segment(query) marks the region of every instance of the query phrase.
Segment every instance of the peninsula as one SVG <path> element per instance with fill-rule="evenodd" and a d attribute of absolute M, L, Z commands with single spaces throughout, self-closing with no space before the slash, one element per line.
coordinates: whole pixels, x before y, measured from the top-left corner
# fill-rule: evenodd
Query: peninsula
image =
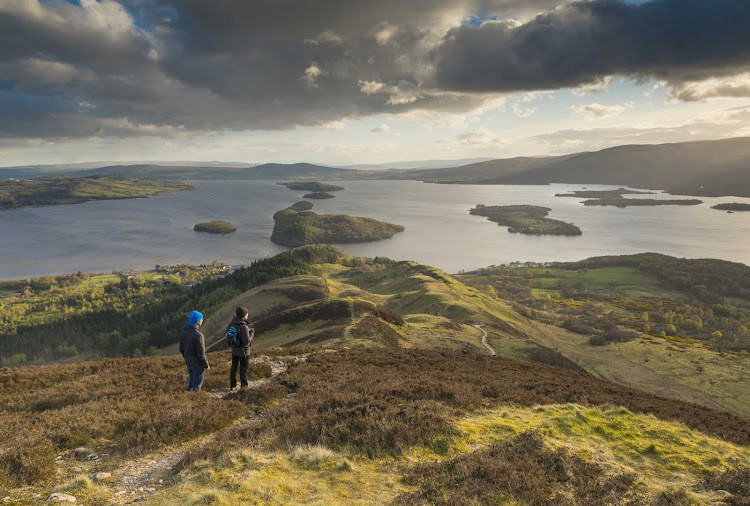
<path fill-rule="evenodd" d="M 591 199 L 598 198 L 620 198 L 624 195 L 629 194 L 656 194 L 656 192 L 631 190 L 623 188 L 612 190 L 587 190 L 571 191 L 567 193 L 559 193 L 554 195 L 557 197 L 564 197 L 587 198 Z"/>
<path fill-rule="evenodd" d="M 291 208 L 287 208 L 274 214 L 275 223 L 271 238 L 274 243 L 290 246 L 298 246 L 310 244 L 330 244 L 368 242 L 387 239 L 404 230 L 404 226 L 383 222 L 369 218 L 344 215 L 319 215 L 311 211 L 299 212 Z"/>
<path fill-rule="evenodd" d="M 728 211 L 750 211 L 750 204 L 742 203 L 721 203 L 723 204 L 718 204 L 711 207 L 712 209 Z"/>
<path fill-rule="evenodd" d="M 575 225 L 559 220 L 550 219 L 546 217 L 552 209 L 546 207 L 527 205 L 493 206 L 478 204 L 475 208 L 470 210 L 470 214 L 486 217 L 501 226 L 507 226 L 509 232 L 533 235 L 568 235 L 573 236 L 582 235 L 582 231 Z"/>
<path fill-rule="evenodd" d="M 327 183 L 323 183 L 316 181 L 303 181 L 299 182 L 292 182 L 278 183 L 292 190 L 298 190 L 314 192 L 333 192 L 346 190 L 345 188 L 340 186 Z"/>
<path fill-rule="evenodd" d="M 655 206 L 674 205 L 689 206 L 702 204 L 703 201 L 696 199 L 660 199 L 618 198 L 603 198 L 587 200 L 582 202 L 585 206 L 614 206 L 622 208 L 632 206 Z"/>
<path fill-rule="evenodd" d="M 194 186 L 178 181 L 126 178 L 115 175 L 111 176 L 92 176 L 88 177 L 68 176 L 58 176 L 27 180 L 10 180 L 0 182 L 0 211 L 27 207 L 35 207 L 82 203 L 94 200 L 103 200 L 137 198 L 196 189 Z"/>

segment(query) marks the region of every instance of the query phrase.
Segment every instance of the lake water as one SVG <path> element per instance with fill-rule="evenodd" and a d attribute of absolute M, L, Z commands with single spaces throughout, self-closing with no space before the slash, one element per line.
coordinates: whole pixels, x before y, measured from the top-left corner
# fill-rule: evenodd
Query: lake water
<path fill-rule="evenodd" d="M 370 217 L 403 225 L 407 230 L 386 241 L 341 246 L 354 255 L 416 260 L 452 272 L 513 261 L 576 260 L 598 255 L 635 253 L 652 251 L 683 257 L 713 257 L 750 264 L 750 213 L 726 213 L 709 208 L 719 202 L 750 202 L 736 197 L 704 198 L 701 206 L 634 207 L 624 208 L 582 206 L 581 199 L 553 197 L 555 193 L 581 189 L 584 185 L 515 186 L 439 185 L 408 181 L 345 181 L 346 191 L 337 192 L 335 199 L 313 201 L 317 213 L 341 213 Z M 157 264 L 202 263 L 217 260 L 232 264 L 244 264 L 288 249 L 270 242 L 274 212 L 302 199 L 303 192 L 289 190 L 273 181 L 195 181 L 200 190 L 140 199 L 89 202 L 85 204 L 0 211 L 0 279 L 11 279 L 76 271 L 103 272 L 124 269 L 148 269 Z M 553 208 L 550 217 L 574 223 L 583 231 L 582 237 L 533 236 L 514 234 L 484 218 L 467 214 L 469 209 L 480 202 L 487 205 L 533 204 Z M 227 236 L 198 233 L 191 229 L 196 222 L 224 219 L 235 224 L 239 231 Z M 585 185 L 589 189 L 609 189 L 613 186 Z M 656 198 L 685 198 L 659 194 Z"/>

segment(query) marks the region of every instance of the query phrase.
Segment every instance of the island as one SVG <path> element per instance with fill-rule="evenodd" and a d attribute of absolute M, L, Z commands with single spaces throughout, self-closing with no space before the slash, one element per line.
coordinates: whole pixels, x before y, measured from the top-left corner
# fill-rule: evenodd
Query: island
<path fill-rule="evenodd" d="M 703 201 L 696 199 L 641 199 L 635 198 L 631 199 L 627 198 L 604 198 L 600 199 L 592 199 L 581 202 L 587 206 L 614 206 L 622 208 L 632 206 L 659 206 L 672 205 L 689 206 L 702 204 Z"/>
<path fill-rule="evenodd" d="M 718 204 L 711 207 L 712 209 L 728 211 L 728 212 L 741 211 L 750 211 L 750 204 L 740 203 L 721 203 L 723 204 Z"/>
<path fill-rule="evenodd" d="M 225 221 L 217 220 L 215 221 L 205 222 L 199 223 L 194 226 L 194 230 L 200 232 L 204 232 L 218 234 L 229 234 L 236 231 L 237 229 L 232 223 Z"/>
<path fill-rule="evenodd" d="M 527 205 L 489 206 L 479 204 L 468 212 L 473 215 L 483 216 L 501 226 L 507 226 L 509 232 L 533 235 L 564 235 L 575 236 L 582 235 L 582 231 L 575 225 L 559 220 L 550 219 L 546 217 L 552 209 L 546 207 Z"/>
<path fill-rule="evenodd" d="M 151 179 L 126 178 L 118 175 L 109 175 L 105 176 L 55 176 L 26 180 L 11 180 L 0 182 L 0 210 L 82 203 L 94 200 L 105 200 L 135 198 L 142 198 L 157 195 L 197 189 L 196 187 L 182 182 Z"/>
<path fill-rule="evenodd" d="M 331 193 L 323 192 L 314 192 L 303 195 L 303 198 L 312 199 L 330 199 L 335 197 L 336 196 L 329 194 Z"/>
<path fill-rule="evenodd" d="M 571 191 L 567 193 L 559 193 L 554 195 L 557 197 L 564 197 L 587 198 L 591 199 L 598 198 L 620 198 L 624 195 L 629 194 L 654 194 L 656 192 L 631 190 L 623 188 L 612 190 L 587 190 Z"/>
<path fill-rule="evenodd" d="M 319 215 L 311 211 L 299 212 L 290 208 L 276 212 L 273 217 L 275 222 L 271 238 L 273 242 L 288 246 L 300 246 L 310 244 L 329 244 L 354 243 L 376 241 L 390 238 L 396 234 L 405 230 L 403 226 L 379 221 L 371 218 L 342 215 Z"/>
<path fill-rule="evenodd" d="M 343 187 L 327 183 L 323 183 L 316 181 L 302 181 L 298 182 L 292 182 L 278 183 L 292 190 L 298 190 L 314 192 L 333 192 L 346 190 Z"/>
<path fill-rule="evenodd" d="M 313 204 L 310 202 L 304 201 L 300 201 L 291 205 L 289 208 L 299 212 L 302 211 L 307 211 L 313 208 Z"/>

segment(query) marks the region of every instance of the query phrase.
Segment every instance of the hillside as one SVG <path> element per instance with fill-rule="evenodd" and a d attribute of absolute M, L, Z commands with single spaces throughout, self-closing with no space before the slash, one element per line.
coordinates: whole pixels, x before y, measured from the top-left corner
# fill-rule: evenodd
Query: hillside
<path fill-rule="evenodd" d="M 77 177 L 73 176 L 56 176 L 30 180 L 8 181 L 0 182 L 0 210 L 20 208 L 82 203 L 93 200 L 105 200 L 143 197 L 196 189 L 195 187 L 181 182 L 171 182 L 155 179 L 133 179 L 116 176 Z"/>
<path fill-rule="evenodd" d="M 742 505 L 749 500 L 750 425 L 744 391 L 750 380 L 747 356 L 731 346 L 744 346 L 743 336 L 729 333 L 750 317 L 750 267 L 728 262 L 676 259 L 662 255 L 604 257 L 577 263 L 496 267 L 454 277 L 415 262 L 355 258 L 334 247 L 315 245 L 294 249 L 222 276 L 208 270 L 192 288 L 166 282 L 156 304 L 127 298 L 130 314 L 121 320 L 106 309 L 131 289 L 99 287 L 111 298 L 95 313 L 99 337 L 105 323 L 123 329 L 122 342 L 134 336 L 168 338 L 191 308 L 200 308 L 207 316 L 203 331 L 212 350 L 205 394 L 183 393 L 184 364 L 175 356 L 109 359 L 75 364 L 0 369 L 0 493 L 24 504 L 40 503 L 53 493 L 73 495 L 82 504 L 227 504 L 248 503 L 373 504 L 622 504 L 710 504 L 719 500 Z M 256 334 L 251 361 L 251 389 L 227 392 L 228 362 L 223 333 L 237 305 L 247 305 Z M 637 336 L 596 346 L 588 341 L 613 329 L 638 329 Z M 67 284 L 80 290 L 94 279 L 54 279 L 62 305 Z M 50 323 L 58 339 L 84 321 Z M 688 324 L 702 311 L 701 329 Z M 19 315 L 18 309 L 7 305 L 2 314 Z M 42 280 L 30 284 L 44 295 Z M 143 293 L 143 286 L 132 286 L 132 295 Z M 728 338 L 712 338 L 717 328 Z M 160 352 L 175 351 L 167 342 Z"/>
<path fill-rule="evenodd" d="M 746 502 L 750 435 L 750 421 L 712 409 L 650 395 L 574 371 L 474 353 L 392 349 L 322 350 L 274 348 L 252 353 L 252 387 L 231 393 L 223 389 L 228 371 L 226 353 L 211 354 L 205 394 L 182 392 L 183 365 L 178 357 L 154 357 L 1 371 L 0 488 L 7 504 L 40 504 L 53 494 L 67 494 L 83 504 L 289 504 L 519 504 L 617 505 L 625 499 L 631 504 L 709 504 L 719 499 Z"/>
<path fill-rule="evenodd" d="M 750 138 L 734 138 L 723 140 L 654 145 L 625 145 L 590 153 L 582 153 L 516 174 L 507 175 L 503 174 L 484 180 L 483 184 L 532 184 L 565 183 L 625 185 L 638 188 L 662 189 L 674 194 L 686 194 L 704 196 L 733 195 L 750 197 Z"/>
<path fill-rule="evenodd" d="M 733 138 L 720 140 L 652 145 L 625 145 L 596 151 L 561 156 L 532 158 L 524 157 L 486 161 L 452 168 L 424 170 L 380 171 L 376 176 L 385 179 L 412 179 L 436 183 L 501 184 L 543 184 L 558 183 L 624 185 L 637 188 L 662 189 L 671 193 L 705 196 L 750 196 L 750 138 Z"/>

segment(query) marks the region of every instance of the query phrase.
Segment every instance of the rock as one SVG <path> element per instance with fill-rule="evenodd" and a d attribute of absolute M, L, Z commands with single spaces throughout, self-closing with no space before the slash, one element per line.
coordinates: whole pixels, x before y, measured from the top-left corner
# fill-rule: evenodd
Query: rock
<path fill-rule="evenodd" d="M 119 496 L 123 495 L 127 493 L 127 491 L 123 490 L 121 490 L 119 491 L 114 494 L 115 496 Z"/>
<path fill-rule="evenodd" d="M 74 496 L 62 493 L 52 493 L 47 500 L 48 501 L 57 502 L 61 502 L 76 503 L 77 499 Z"/>
<path fill-rule="evenodd" d="M 726 498 L 731 496 L 733 495 L 729 492 L 724 490 L 716 490 L 714 494 L 722 498 Z"/>
<path fill-rule="evenodd" d="M 111 478 L 111 474 L 106 472 L 97 472 L 92 476 L 92 480 L 95 482 L 105 481 Z"/>
<path fill-rule="evenodd" d="M 75 457 L 79 459 L 83 459 L 87 457 L 90 453 L 88 449 L 81 447 L 74 449 L 72 452 Z"/>

